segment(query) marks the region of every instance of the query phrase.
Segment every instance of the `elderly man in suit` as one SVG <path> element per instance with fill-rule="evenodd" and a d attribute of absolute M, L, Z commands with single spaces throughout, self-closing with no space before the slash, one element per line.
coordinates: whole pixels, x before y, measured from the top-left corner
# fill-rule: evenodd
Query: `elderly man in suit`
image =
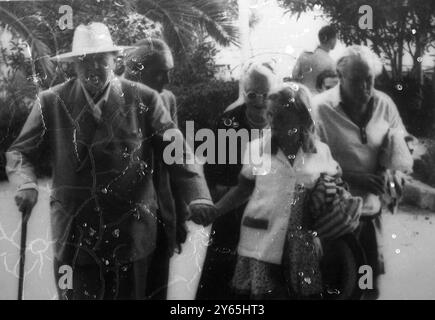
<path fill-rule="evenodd" d="M 54 252 L 55 275 L 60 279 L 59 268 L 64 265 L 72 266 L 73 274 L 72 288 L 59 287 L 59 297 L 66 299 L 142 299 L 146 297 L 147 275 L 157 241 L 158 203 L 153 181 L 153 160 L 170 142 L 163 139 L 164 130 L 176 128 L 158 93 L 142 84 L 115 77 L 113 73 L 116 55 L 122 48 L 114 45 L 107 27 L 101 23 L 92 23 L 86 26 L 81 25 L 76 28 L 71 52 L 57 56 L 58 60 L 73 61 L 77 77 L 47 90 L 40 94 L 19 136 L 7 152 L 7 171 L 10 181 L 18 186 L 16 201 L 20 210 L 27 216 L 37 201 L 37 182 L 34 172 L 34 162 L 40 152 L 50 152 L 53 165 L 53 183 L 50 203 Z M 195 165 L 175 164 L 167 167 L 175 186 L 181 189 L 193 220 L 200 223 L 205 216 L 215 213 L 204 178 Z M 193 156 L 186 147 L 183 157 Z"/>
<path fill-rule="evenodd" d="M 158 243 L 150 270 L 148 285 L 148 297 L 159 300 L 166 299 L 169 274 L 169 261 L 174 252 L 181 252 L 181 244 L 186 240 L 187 230 L 185 222 L 188 213 L 179 191 L 171 180 L 167 166 L 160 157 L 156 157 L 155 167 L 158 172 L 155 176 L 155 184 L 158 194 L 160 222 L 158 226 Z M 173 57 L 169 46 L 162 40 L 154 38 L 149 38 L 134 44 L 138 48 L 128 53 L 126 59 L 124 75 L 126 79 L 142 83 L 159 92 L 165 107 L 169 112 L 173 122 L 177 124 L 177 108 L 176 99 L 173 93 L 165 88 L 170 78 L 169 74 L 174 67 Z"/>

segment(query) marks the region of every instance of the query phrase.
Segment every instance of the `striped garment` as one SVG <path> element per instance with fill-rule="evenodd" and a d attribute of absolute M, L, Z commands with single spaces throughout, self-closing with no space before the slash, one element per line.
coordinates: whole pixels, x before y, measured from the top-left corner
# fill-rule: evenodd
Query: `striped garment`
<path fill-rule="evenodd" d="M 295 202 L 290 217 L 282 261 L 284 269 L 284 275 L 291 290 L 295 295 L 302 298 L 321 294 L 324 290 L 320 266 L 321 254 L 316 248 L 320 245 L 315 239 L 320 239 L 321 243 L 333 241 L 343 235 L 354 231 L 358 226 L 362 208 L 362 198 L 353 196 L 347 191 L 347 187 L 338 175 L 334 176 L 322 173 L 311 190 L 306 189 L 302 191 L 297 190 L 300 201 Z"/>
<path fill-rule="evenodd" d="M 349 192 L 346 185 L 340 177 L 322 174 L 316 183 L 309 196 L 307 203 L 307 209 L 312 220 L 314 229 L 322 241 L 330 241 L 338 238 L 343 235 L 354 231 L 358 226 L 362 208 L 362 197 L 353 197 Z"/>

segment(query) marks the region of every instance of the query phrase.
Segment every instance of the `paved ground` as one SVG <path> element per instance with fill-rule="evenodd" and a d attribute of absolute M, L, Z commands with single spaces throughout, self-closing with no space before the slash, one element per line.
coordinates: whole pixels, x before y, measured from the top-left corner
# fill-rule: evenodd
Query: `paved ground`
<path fill-rule="evenodd" d="M 385 252 L 387 272 L 381 283 L 382 293 L 380 299 L 435 299 L 435 276 L 434 272 L 435 258 L 435 214 L 427 211 L 420 210 L 410 207 L 402 207 L 396 216 L 384 215 Z M 48 189 L 47 182 L 42 182 L 42 186 L 47 187 L 46 191 L 40 192 L 40 199 L 29 222 L 28 233 L 28 246 L 26 264 L 25 299 L 56 299 L 56 294 L 51 263 L 51 252 L 47 195 Z M 0 299 L 16 299 L 17 292 L 18 252 L 19 254 L 20 222 L 19 215 L 13 203 L 13 195 L 7 184 L 1 183 L 0 189 Z M 203 260 L 208 237 L 208 230 L 191 224 L 191 235 L 183 250 L 183 254 L 175 257 L 172 262 L 171 283 L 169 298 L 189 299 L 194 297 L 200 269 Z"/>

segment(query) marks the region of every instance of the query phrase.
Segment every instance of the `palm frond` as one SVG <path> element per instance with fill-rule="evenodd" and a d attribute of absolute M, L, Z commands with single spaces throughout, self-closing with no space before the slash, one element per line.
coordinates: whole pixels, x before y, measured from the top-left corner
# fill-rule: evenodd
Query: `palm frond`
<path fill-rule="evenodd" d="M 191 44 L 193 39 L 197 39 L 197 30 L 204 30 L 218 43 L 225 46 L 232 44 L 238 44 L 238 35 L 237 28 L 233 25 L 230 17 L 226 12 L 227 9 L 224 1 L 212 0 L 187 0 L 183 1 L 163 0 L 140 0 L 136 2 L 138 12 L 162 23 L 165 29 L 165 33 L 171 40 L 175 40 L 175 45 L 185 49 Z"/>

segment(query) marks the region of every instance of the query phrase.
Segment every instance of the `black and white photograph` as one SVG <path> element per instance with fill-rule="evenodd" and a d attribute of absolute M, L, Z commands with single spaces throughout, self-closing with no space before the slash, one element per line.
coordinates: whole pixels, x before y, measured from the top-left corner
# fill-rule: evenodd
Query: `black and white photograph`
<path fill-rule="evenodd" d="M 12 0 L 0 2 L 0 300 L 120 300 L 179 301 L 157 314 L 201 318 L 234 315 L 268 315 L 267 300 L 435 300 L 435 0 Z M 208 309 L 200 304 L 226 301 Z"/>

